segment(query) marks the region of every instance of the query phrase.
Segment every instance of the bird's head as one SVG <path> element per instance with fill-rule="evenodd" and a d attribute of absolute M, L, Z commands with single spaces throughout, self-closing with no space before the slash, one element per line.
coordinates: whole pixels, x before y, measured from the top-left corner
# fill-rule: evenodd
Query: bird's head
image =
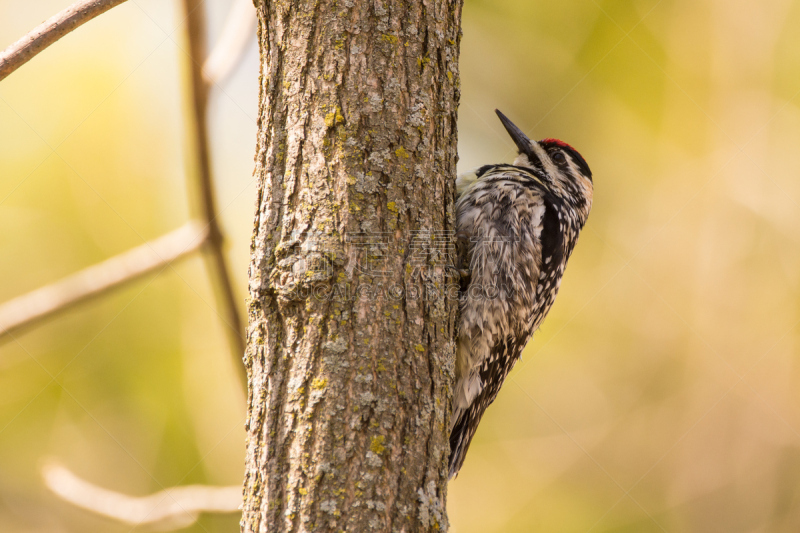
<path fill-rule="evenodd" d="M 550 138 L 539 141 L 533 141 L 526 135 L 501 112 L 496 110 L 498 116 L 519 150 L 519 155 L 514 161 L 514 165 L 533 169 L 547 181 L 546 185 L 556 194 L 577 207 L 585 209 L 587 215 L 592 202 L 593 190 L 592 172 L 583 157 L 573 148 L 568 144 L 559 140 Z"/>

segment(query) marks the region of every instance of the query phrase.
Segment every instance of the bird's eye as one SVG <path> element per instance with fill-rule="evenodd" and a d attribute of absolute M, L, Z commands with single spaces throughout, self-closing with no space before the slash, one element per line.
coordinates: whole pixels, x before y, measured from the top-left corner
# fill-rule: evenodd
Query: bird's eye
<path fill-rule="evenodd" d="M 566 157 L 563 152 L 559 151 L 557 151 L 552 155 L 552 159 L 558 164 L 562 164 L 566 163 Z"/>

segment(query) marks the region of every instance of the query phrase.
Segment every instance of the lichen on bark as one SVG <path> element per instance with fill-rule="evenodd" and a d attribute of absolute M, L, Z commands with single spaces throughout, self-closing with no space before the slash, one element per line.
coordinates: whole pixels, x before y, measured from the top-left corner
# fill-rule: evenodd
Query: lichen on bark
<path fill-rule="evenodd" d="M 259 129 L 255 170 L 259 185 L 251 254 L 248 339 L 245 360 L 249 372 L 248 435 L 242 531 L 446 531 L 447 433 L 453 374 L 453 343 L 457 301 L 448 290 L 448 270 L 453 218 L 461 1 L 333 0 L 257 1 L 261 63 Z"/>

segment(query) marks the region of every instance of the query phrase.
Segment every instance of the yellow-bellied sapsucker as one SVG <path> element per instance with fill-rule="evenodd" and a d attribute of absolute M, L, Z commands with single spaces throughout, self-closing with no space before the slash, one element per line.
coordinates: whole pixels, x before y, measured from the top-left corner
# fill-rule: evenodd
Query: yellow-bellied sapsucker
<path fill-rule="evenodd" d="M 519 155 L 511 165 L 488 165 L 457 179 L 456 223 L 461 279 L 460 318 L 456 350 L 456 376 L 451 423 L 449 474 L 453 478 L 462 466 L 469 445 L 485 410 L 494 400 L 504 380 L 532 335 L 538 328 L 554 302 L 567 262 L 590 211 L 593 194 L 592 174 L 586 162 L 577 151 L 562 141 L 551 139 L 532 141 L 504 115 L 497 110 L 498 116 L 519 149 Z"/>

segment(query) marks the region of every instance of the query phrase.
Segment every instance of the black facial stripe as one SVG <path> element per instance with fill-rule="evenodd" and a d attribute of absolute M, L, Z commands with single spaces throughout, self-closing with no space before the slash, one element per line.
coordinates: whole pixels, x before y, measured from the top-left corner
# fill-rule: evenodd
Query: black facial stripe
<path fill-rule="evenodd" d="M 579 168 L 582 174 L 591 179 L 592 177 L 592 173 L 588 165 L 584 159 L 576 150 L 569 148 L 562 148 L 573 160 Z"/>
<path fill-rule="evenodd" d="M 525 150 L 524 154 L 526 155 L 532 166 L 532 167 L 542 172 L 545 170 L 543 164 L 532 148 Z"/>
<path fill-rule="evenodd" d="M 514 169 L 527 173 L 531 173 L 531 170 L 535 171 L 532 173 L 540 180 L 547 180 L 548 178 L 546 172 L 544 172 L 543 168 L 535 167 L 537 168 L 526 167 L 511 165 L 506 165 L 507 168 Z"/>

